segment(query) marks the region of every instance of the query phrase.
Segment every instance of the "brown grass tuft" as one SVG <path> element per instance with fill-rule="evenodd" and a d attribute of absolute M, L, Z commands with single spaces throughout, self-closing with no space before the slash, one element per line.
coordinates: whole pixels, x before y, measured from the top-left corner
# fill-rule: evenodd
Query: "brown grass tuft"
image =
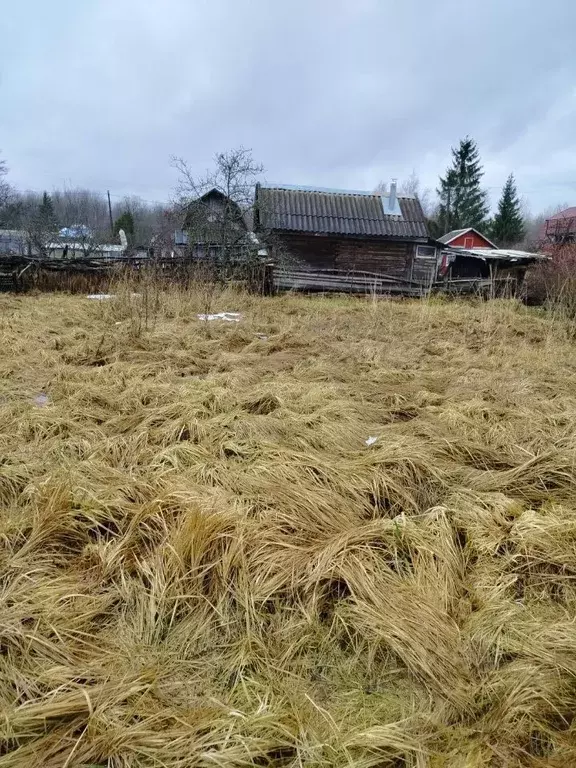
<path fill-rule="evenodd" d="M 126 280 L 111 289 L 118 298 L 100 303 L 66 295 L 0 296 L 0 674 L 0 768 L 94 766 L 116 768 L 207 766 L 496 768 L 576 765 L 576 634 L 573 621 L 576 607 L 576 362 L 570 325 L 510 302 L 373 302 L 282 297 L 264 299 L 215 288 L 212 310 L 241 311 L 242 323 L 200 323 L 204 297 L 192 291 L 146 284 L 137 292 Z"/>

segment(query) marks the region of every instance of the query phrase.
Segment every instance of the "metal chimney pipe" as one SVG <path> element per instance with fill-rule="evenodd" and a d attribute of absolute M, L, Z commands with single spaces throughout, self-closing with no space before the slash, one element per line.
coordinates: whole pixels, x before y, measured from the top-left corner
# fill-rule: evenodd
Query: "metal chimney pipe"
<path fill-rule="evenodd" d="M 393 178 L 390 185 L 389 200 L 389 208 L 392 212 L 396 209 L 397 201 L 397 179 Z"/>

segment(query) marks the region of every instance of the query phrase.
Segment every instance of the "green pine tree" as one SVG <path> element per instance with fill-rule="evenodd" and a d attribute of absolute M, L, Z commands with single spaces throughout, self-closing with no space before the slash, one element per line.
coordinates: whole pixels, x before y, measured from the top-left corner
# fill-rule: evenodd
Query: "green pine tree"
<path fill-rule="evenodd" d="M 473 227 L 480 230 L 485 226 L 489 212 L 488 194 L 481 187 L 481 181 L 483 173 L 477 146 L 473 139 L 467 137 L 461 141 L 457 149 L 452 148 L 452 166 L 446 170 L 446 176 L 440 178 L 440 186 L 437 191 L 440 199 L 439 214 L 439 219 L 445 232 L 466 227 Z"/>
<path fill-rule="evenodd" d="M 503 189 L 502 195 L 498 204 L 498 210 L 493 220 L 491 232 L 493 240 L 499 245 L 503 247 L 509 247 L 516 244 L 521 241 L 525 233 L 525 229 L 515 182 L 514 175 L 510 174 Z"/>
<path fill-rule="evenodd" d="M 133 214 L 129 211 L 126 211 L 118 217 L 114 223 L 113 231 L 115 236 L 118 236 L 120 230 L 123 230 L 129 242 L 132 243 L 134 239 L 135 230 L 135 226 Z"/>
<path fill-rule="evenodd" d="M 52 198 L 47 192 L 43 193 L 42 201 L 39 205 L 37 214 L 39 224 L 46 230 L 58 228 Z"/>

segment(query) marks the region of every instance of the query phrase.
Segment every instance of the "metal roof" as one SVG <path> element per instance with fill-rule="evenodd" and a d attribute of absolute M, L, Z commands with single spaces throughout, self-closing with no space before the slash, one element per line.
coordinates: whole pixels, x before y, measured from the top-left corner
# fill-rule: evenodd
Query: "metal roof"
<path fill-rule="evenodd" d="M 543 254 L 510 249 L 474 248 L 466 248 L 453 246 L 449 246 L 442 252 L 485 260 L 494 260 L 516 262 L 547 260 L 547 256 Z"/>
<path fill-rule="evenodd" d="M 398 197 L 400 216 L 395 216 L 386 212 L 387 197 L 368 192 L 314 189 L 310 188 L 281 186 L 257 186 L 256 199 L 260 229 L 325 234 L 382 237 L 402 239 L 428 239 L 426 220 L 419 202 L 416 198 Z"/>
<path fill-rule="evenodd" d="M 438 241 L 444 244 L 447 244 L 458 237 L 467 232 L 470 231 L 470 227 L 465 229 L 460 229 L 451 231 L 447 233 L 438 239 Z"/>
<path fill-rule="evenodd" d="M 478 230 L 472 227 L 467 228 L 454 230 L 444 235 L 437 240 L 441 243 L 447 245 L 455 239 L 469 232 L 473 232 L 480 236 L 484 240 L 490 244 L 494 248 L 498 247 L 491 241 L 482 233 Z"/>

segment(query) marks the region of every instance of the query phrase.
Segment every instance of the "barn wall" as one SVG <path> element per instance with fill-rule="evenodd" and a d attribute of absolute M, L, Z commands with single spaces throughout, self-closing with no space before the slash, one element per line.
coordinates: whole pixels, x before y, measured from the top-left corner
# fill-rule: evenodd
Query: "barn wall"
<path fill-rule="evenodd" d="M 412 246 L 406 243 L 390 241 L 379 242 L 375 241 L 352 241 L 344 240 L 339 243 L 336 261 L 336 267 L 340 269 L 352 269 L 379 273 L 394 277 L 408 277 L 410 269 L 410 258 L 412 250 Z"/>
<path fill-rule="evenodd" d="M 469 232 L 461 235 L 449 243 L 450 248 L 451 247 L 494 248 L 491 244 L 481 236 L 474 232 Z M 472 244 L 470 244 L 470 240 L 473 240 Z"/>
<path fill-rule="evenodd" d="M 356 270 L 374 272 L 396 277 L 409 277 L 413 247 L 411 243 L 391 241 L 363 240 L 348 238 L 339 238 L 297 234 L 289 235 L 275 236 L 273 251 L 275 256 L 281 261 L 283 256 L 289 261 L 305 266 L 322 269 Z"/>
<path fill-rule="evenodd" d="M 294 266 L 311 267 L 322 269 L 335 269 L 338 245 L 338 241 L 332 238 L 293 234 L 295 235 L 274 235 L 272 239 L 273 243 L 271 249 L 274 257 L 280 262 L 292 262 Z"/>

